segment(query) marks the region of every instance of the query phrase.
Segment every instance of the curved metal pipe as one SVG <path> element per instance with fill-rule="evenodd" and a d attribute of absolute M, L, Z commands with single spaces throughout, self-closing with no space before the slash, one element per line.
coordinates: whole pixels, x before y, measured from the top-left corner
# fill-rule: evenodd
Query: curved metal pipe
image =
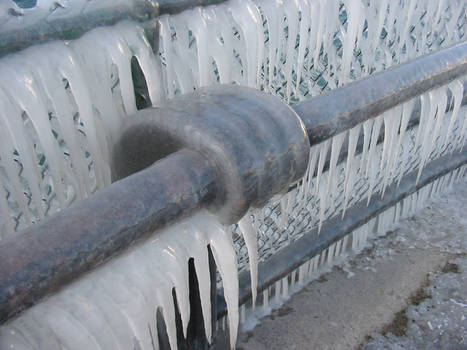
<path fill-rule="evenodd" d="M 218 187 L 215 200 L 209 207 L 225 224 L 235 223 L 245 214 L 249 207 L 262 207 L 274 195 L 288 190 L 290 184 L 300 179 L 307 168 L 309 152 L 309 142 L 303 123 L 290 107 L 277 98 L 254 89 L 233 85 L 223 85 L 198 89 L 195 93 L 182 96 L 171 101 L 161 108 L 152 108 L 140 111 L 134 117 L 125 119 L 121 138 L 114 148 L 114 177 L 121 178 L 142 169 L 173 150 L 185 147 L 202 153 L 215 164 Z"/>
<path fill-rule="evenodd" d="M 303 175 L 307 166 L 309 142 L 303 124 L 290 107 L 273 97 L 252 89 L 234 86 L 201 89 L 194 93 L 172 101 L 166 107 L 141 111 L 128 120 L 127 131 L 116 149 L 119 163 L 116 171 L 119 176 L 125 176 L 134 171 L 139 171 L 120 180 L 86 200 L 79 202 L 18 234 L 0 242 L 0 324 L 41 298 L 114 256 L 131 245 L 149 236 L 166 225 L 191 214 L 203 206 L 218 214 L 224 222 L 230 224 L 242 217 L 251 205 L 261 205 Z"/>

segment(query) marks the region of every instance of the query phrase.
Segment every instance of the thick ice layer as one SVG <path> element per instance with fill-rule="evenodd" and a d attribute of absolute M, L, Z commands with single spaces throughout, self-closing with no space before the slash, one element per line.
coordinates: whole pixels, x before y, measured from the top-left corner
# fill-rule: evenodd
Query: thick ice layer
<path fill-rule="evenodd" d="M 202 212 L 190 218 L 156 234 L 148 241 L 138 245 L 66 287 L 55 295 L 29 309 L 16 319 L 1 327 L 0 348 L 11 349 L 149 349 L 158 348 L 156 312 L 160 310 L 163 315 L 172 349 L 177 349 L 174 301 L 171 294 L 174 289 L 185 335 L 190 315 L 188 268 L 188 260 L 192 257 L 199 282 L 204 324 L 207 338 L 211 340 L 211 285 L 208 258 L 208 245 L 210 246 L 224 284 L 224 293 L 228 311 L 231 346 L 235 347 L 238 322 L 238 283 L 236 258 L 229 230 L 218 223 L 216 218 L 206 212 Z"/>

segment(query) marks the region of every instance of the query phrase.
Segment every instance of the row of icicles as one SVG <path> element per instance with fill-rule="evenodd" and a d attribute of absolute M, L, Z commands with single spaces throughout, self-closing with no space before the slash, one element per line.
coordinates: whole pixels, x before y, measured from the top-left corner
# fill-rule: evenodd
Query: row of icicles
<path fill-rule="evenodd" d="M 38 221 L 110 184 L 110 148 L 118 137 L 122 119 L 137 112 L 131 60 L 135 56 L 144 75 L 148 97 L 153 105 L 160 105 L 167 99 L 205 85 L 232 82 L 255 87 L 277 95 L 287 101 L 301 100 L 421 54 L 459 40 L 463 9 L 459 1 L 398 2 L 394 5 L 386 1 L 371 3 L 346 0 L 343 7 L 332 1 L 250 1 L 232 0 L 221 6 L 195 9 L 179 15 L 160 17 L 159 56 L 154 54 L 141 28 L 132 23 L 121 23 L 114 27 L 94 29 L 78 40 L 66 43 L 54 42 L 33 47 L 0 60 L 0 140 L 0 169 L 2 185 L 0 189 L 1 236 L 7 236 Z M 235 344 L 238 322 L 238 269 L 230 230 L 218 224 L 216 218 L 203 212 L 154 236 L 153 240 L 135 248 L 70 285 L 0 329 L 0 344 L 21 349 L 100 349 L 157 348 L 156 309 L 160 309 L 164 317 L 171 346 L 176 349 L 173 291 L 174 287 L 185 334 L 189 318 L 188 259 L 194 258 L 200 289 L 206 334 L 210 340 L 210 287 L 207 245 L 211 246 L 223 283 L 228 309 L 231 346 Z M 356 177 L 363 172 L 368 179 L 368 199 L 373 193 L 378 173 L 385 174 L 382 191 L 409 168 L 409 159 L 402 169 L 394 167 L 395 159 L 408 156 L 401 149 L 414 102 L 410 102 L 312 148 L 309 170 L 297 190 L 283 200 L 283 227 L 287 224 L 289 213 L 306 206 L 311 195 L 320 197 L 320 226 L 335 202 L 336 165 L 343 142 L 348 137 L 349 147 L 345 172 L 345 206 L 351 200 Z M 425 95 L 421 100 L 422 115 L 416 141 L 419 170 L 427 163 L 434 151 L 443 147 L 460 148 L 465 141 L 465 109 L 461 108 L 464 82 L 460 80 Z M 253 295 L 256 299 L 257 261 L 257 231 L 249 214 L 238 223 L 248 248 Z M 354 160 L 356 145 L 363 133 L 363 151 L 360 163 Z M 384 140 L 380 159 L 376 142 L 384 124 Z M 331 155 L 328 173 L 324 172 L 325 161 L 330 149 Z M 450 112 L 446 113 L 448 91 L 452 94 Z M 341 241 L 338 251 L 344 251 Z"/>
<path fill-rule="evenodd" d="M 341 3 L 321 0 L 271 1 L 232 0 L 221 5 L 193 9 L 174 16 L 162 16 L 159 20 L 159 52 L 155 55 L 146 38 L 143 29 L 132 23 L 121 23 L 113 27 L 97 28 L 75 41 L 49 43 L 30 48 L 0 60 L 0 75 L 5 83 L 0 84 L 0 124 L 2 136 L 0 203 L 1 217 L 0 232 L 3 236 L 22 229 L 110 184 L 109 151 L 119 134 L 120 122 L 128 115 L 134 114 L 137 110 L 132 74 L 138 64 L 145 80 L 145 91 L 135 91 L 156 106 L 177 95 L 187 93 L 198 87 L 219 83 L 236 83 L 264 90 L 288 101 L 302 100 L 374 72 L 461 40 L 465 25 L 465 8 L 459 0 L 437 1 L 368 2 L 357 0 L 346 0 Z"/>
<path fill-rule="evenodd" d="M 197 276 L 206 338 L 212 341 L 211 314 L 211 285 L 208 255 L 209 244 L 221 276 L 228 313 L 227 317 L 231 348 L 235 348 L 238 325 L 245 322 L 246 307 L 238 308 L 238 281 L 236 259 L 230 231 L 218 223 L 216 218 L 206 212 L 201 212 L 188 219 L 160 232 L 148 242 L 140 244 L 124 254 L 69 285 L 56 294 L 26 311 L 16 319 L 0 327 L 0 348 L 25 350 L 38 349 L 159 349 L 156 311 L 160 310 L 163 317 L 171 349 L 177 349 L 177 336 L 175 318 L 175 304 L 171 293 L 174 289 L 185 337 L 190 317 L 188 259 L 193 258 Z M 247 311 L 252 315 L 264 315 L 293 293 L 343 259 L 350 250 L 357 252 L 364 248 L 369 237 L 375 233 L 382 235 L 394 225 L 426 205 L 428 199 L 439 193 L 456 181 L 462 180 L 467 170 L 467 166 L 463 166 L 425 186 L 338 241 L 262 292 L 262 307 L 255 311 L 256 285 L 252 283 L 253 298 L 252 307 Z M 245 239 L 255 239 L 249 216 L 241 220 Z M 225 328 L 226 318 L 216 321 L 216 329 Z M 257 276 L 252 274 L 252 280 L 257 280 Z M 253 259 L 256 252 L 250 251 Z"/>

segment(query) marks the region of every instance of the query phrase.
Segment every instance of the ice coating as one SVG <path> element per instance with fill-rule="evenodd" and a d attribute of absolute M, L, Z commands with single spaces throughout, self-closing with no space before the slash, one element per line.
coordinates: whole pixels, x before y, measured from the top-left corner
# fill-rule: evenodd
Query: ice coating
<path fill-rule="evenodd" d="M 444 3 L 427 2 L 420 4 L 410 1 L 397 4 L 345 1 L 342 6 L 332 1 L 245 1 L 235 0 L 223 6 L 193 9 L 177 16 L 165 16 L 160 19 L 160 52 L 155 56 L 141 28 L 131 23 L 122 23 L 113 28 L 100 28 L 71 43 L 50 43 L 1 60 L 0 73 L 9 83 L 0 85 L 1 118 L 2 136 L 1 164 L 2 178 L 0 208 L 2 212 L 2 236 L 24 227 L 110 184 L 109 152 L 123 118 L 136 111 L 130 63 L 135 56 L 145 76 L 151 104 L 157 105 L 169 98 L 205 85 L 233 82 L 258 88 L 277 95 L 290 102 L 304 99 L 434 49 L 441 44 L 427 41 L 431 31 L 445 34 L 443 46 L 459 40 L 457 20 L 461 14 L 457 1 L 444 8 Z M 361 178 L 368 178 L 367 196 L 384 188 L 418 161 L 421 170 L 433 153 L 441 153 L 439 139 L 443 138 L 445 147 L 455 151 L 464 145 L 467 122 L 462 108 L 463 82 L 461 78 L 448 86 L 453 96 L 453 112 L 444 114 L 445 101 L 439 96 L 446 96 L 445 87 L 424 96 L 416 153 L 409 151 L 404 140 L 407 124 L 413 105 L 403 104 L 398 141 L 403 149 L 402 158 L 393 147 L 397 135 L 398 121 L 393 119 L 394 110 L 363 124 L 363 157 L 348 157 L 349 172 L 345 190 L 346 206 L 354 196 L 355 183 Z M 313 148 L 309 167 L 298 196 L 293 192 L 282 199 L 278 225 L 290 242 L 289 218 L 299 218 L 301 210 L 311 211 L 308 199 L 314 196 L 321 201 L 318 212 L 320 226 L 336 206 L 337 177 L 342 173 L 335 158 L 346 134 Z M 223 267 L 221 273 L 228 286 L 229 318 L 232 345 L 239 315 L 235 301 L 235 275 L 232 268 Z M 164 292 L 156 297 L 168 325 L 170 342 L 175 347 L 175 321 L 172 314 L 173 302 Z M 172 263 L 169 276 L 159 277 L 160 271 L 153 275 L 167 291 L 177 276 L 186 276 L 187 270 Z M 69 325 L 81 331 L 85 326 L 54 305 L 55 326 Z M 181 282 L 178 292 L 180 311 L 185 333 L 188 320 L 187 285 Z M 131 321 L 130 328 L 149 344 L 147 335 L 138 333 L 145 329 L 130 311 L 114 311 Z M 322 253 L 315 263 L 332 262 L 345 245 L 340 243 Z M 132 344 L 123 329 L 114 324 L 101 331 L 108 336 L 117 331 L 122 345 Z M 103 341 L 90 334 L 78 339 L 73 333 L 66 336 L 78 346 L 88 339 L 90 348 Z M 288 280 L 282 280 L 276 287 L 277 297 L 289 290 Z M 205 256 L 199 255 L 195 269 L 206 271 Z M 142 304 L 150 298 L 146 293 L 131 291 Z M 231 247 L 213 239 L 212 244 L 231 254 Z M 210 315 L 207 297 L 203 297 L 203 316 Z M 400 158 L 405 161 L 403 170 L 390 165 Z M 384 122 L 384 139 L 381 151 L 377 143 Z M 200 293 L 208 296 L 207 281 L 204 276 Z M 360 162 L 365 170 L 355 169 L 354 182 L 351 178 L 353 166 Z M 247 234 L 244 239 L 254 248 L 253 234 Z M 400 39 L 398 53 L 388 44 Z M 255 275 L 255 260 L 250 255 L 250 269 Z M 330 147 L 332 152 L 329 170 L 325 169 Z M 431 25 L 417 26 L 417 21 L 421 18 Z M 384 187 L 376 188 L 382 172 Z M 103 297 L 99 302 L 103 305 L 114 305 Z M 50 331 L 45 330 L 41 336 L 47 341 Z M 110 338 L 103 346 L 115 347 Z M 205 324 L 206 334 L 210 337 L 210 325 Z M 89 324 L 100 324 L 102 320 L 89 320 Z M 354 130 L 351 142 L 358 141 Z M 216 262 L 225 258 L 215 254 Z M 364 233 L 357 241 L 366 241 Z M 384 27 L 386 39 L 380 37 Z M 445 125 L 451 125 L 448 132 L 444 131 Z M 364 31 L 365 17 L 369 27 Z M 137 279 L 130 281 L 137 287 Z M 101 318 L 112 318 L 104 313 Z"/>
<path fill-rule="evenodd" d="M 209 213 L 203 211 L 190 218 L 156 234 L 146 242 L 139 244 L 123 254 L 93 271 L 83 278 L 74 282 L 44 301 L 29 309 L 17 318 L 1 327 L 0 347 L 6 349 L 13 345 L 15 349 L 128 349 L 132 348 L 149 349 L 158 348 L 156 312 L 160 310 L 163 315 L 172 350 L 177 348 L 174 301 L 172 297 L 172 289 L 175 293 L 185 335 L 190 315 L 188 277 L 188 259 L 193 258 L 200 287 L 200 296 L 207 339 L 211 339 L 211 315 L 210 276 L 208 258 L 208 245 L 210 246 L 223 281 L 225 298 L 227 303 L 232 348 L 235 347 L 238 318 L 238 282 L 235 252 L 229 230 L 224 227 Z"/>

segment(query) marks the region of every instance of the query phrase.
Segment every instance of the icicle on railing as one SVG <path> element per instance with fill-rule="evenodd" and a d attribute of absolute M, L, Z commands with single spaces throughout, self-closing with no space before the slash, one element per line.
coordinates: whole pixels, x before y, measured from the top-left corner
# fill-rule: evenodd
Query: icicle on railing
<path fill-rule="evenodd" d="M 331 245 L 320 253 L 304 263 L 285 277 L 277 281 L 274 285 L 267 288 L 261 293 L 261 305 L 255 308 L 247 307 L 242 312 L 246 315 L 240 319 L 241 330 L 245 332 L 251 330 L 257 324 L 259 319 L 271 313 L 272 309 L 278 308 L 295 293 L 309 283 L 331 270 L 333 266 L 342 264 L 350 255 L 357 254 L 370 245 L 368 240 L 384 235 L 398 225 L 400 221 L 414 215 L 419 210 L 426 207 L 428 201 L 443 192 L 455 182 L 464 181 L 467 174 L 467 164 L 439 178 L 410 195 L 370 220 L 341 239 Z M 221 329 L 221 324 L 226 321 L 223 318 L 217 321 L 216 329 Z M 352 272 L 346 270 L 349 278 L 353 276 Z"/>
<path fill-rule="evenodd" d="M 136 110 L 131 68 L 131 58 L 136 57 L 146 77 L 150 99 L 157 105 L 163 98 L 161 83 L 160 67 L 140 29 L 129 23 L 123 23 L 111 28 L 99 28 L 89 33 L 79 40 L 68 43 L 56 42 L 30 48 L 18 54 L 3 58 L 0 62 L 0 75 L 8 84 L 0 84 L 0 124 L 2 144 L 0 158 L 0 170 L 2 174 L 2 190 L 7 194 L 1 198 L 2 233 L 6 234 L 21 229 L 42 218 L 68 206 L 75 200 L 87 197 L 96 190 L 110 184 L 109 152 L 114 141 L 118 137 L 120 121 L 128 114 L 133 114 Z"/>
<path fill-rule="evenodd" d="M 445 86 L 436 89 L 424 95 L 424 99 L 432 105 L 434 110 L 445 111 L 436 114 L 435 120 L 427 123 L 428 119 L 422 116 L 419 124 L 414 124 L 413 117 L 418 117 L 421 109 L 426 113 L 427 107 L 422 108 L 419 96 L 339 135 L 336 140 L 331 139 L 311 147 L 308 167 L 305 175 L 296 188 L 281 198 L 275 198 L 263 209 L 252 213 L 252 218 L 256 232 L 258 248 L 258 261 L 264 261 L 276 252 L 299 238 L 303 235 L 319 228 L 321 223 L 337 215 L 345 216 L 346 209 L 363 200 L 367 201 L 375 192 L 383 196 L 387 187 L 393 183 L 399 183 L 405 174 L 420 168 L 422 157 L 426 157 L 427 152 L 417 139 L 417 134 L 424 135 L 426 128 L 438 128 L 437 132 L 431 130 L 427 141 L 433 145 L 425 164 L 441 156 L 460 151 L 467 134 L 464 126 L 467 119 L 467 108 L 462 105 L 464 78 L 460 78 Z M 243 240 L 235 239 L 236 250 L 239 255 L 239 271 L 247 269 L 247 251 Z M 347 150 L 347 155 L 334 168 L 335 157 L 331 156 L 333 143 L 338 148 L 342 138 L 344 143 L 342 147 Z M 329 197 L 324 197 L 330 184 Z M 330 183 L 329 172 L 333 174 Z M 430 95 L 438 97 L 430 99 Z M 338 153 L 336 147 L 334 154 Z"/>
<path fill-rule="evenodd" d="M 0 85 L 0 96 L 3 149 L 0 156 L 2 177 L 2 230 L 5 234 L 24 228 L 50 214 L 67 206 L 76 199 L 84 198 L 110 183 L 109 150 L 118 134 L 118 126 L 122 119 L 136 111 L 135 97 L 131 68 L 132 57 L 136 58 L 143 72 L 150 101 L 154 106 L 178 94 L 187 93 L 200 86 L 221 83 L 239 83 L 267 91 L 292 102 L 320 94 L 322 90 L 336 87 L 350 80 L 359 78 L 440 47 L 462 40 L 466 20 L 462 16 L 464 7 L 454 0 L 435 6 L 434 2 L 420 3 L 413 1 L 393 3 L 346 0 L 341 5 L 333 1 L 247 1 L 233 0 L 221 5 L 195 9 L 173 16 L 164 16 L 159 19 L 159 52 L 155 56 L 140 27 L 130 23 L 122 23 L 114 27 L 94 29 L 78 40 L 67 43 L 51 43 L 31 48 L 0 61 L 0 73 L 9 83 Z"/>
<path fill-rule="evenodd" d="M 175 16 L 166 16 L 161 19 L 160 52 L 168 97 L 189 92 L 195 87 L 219 83 L 236 83 L 258 88 L 280 96 L 287 101 L 292 102 L 320 94 L 323 89 L 331 89 L 393 65 L 432 51 L 442 46 L 462 41 L 465 26 L 464 7 L 459 1 L 453 0 L 439 3 L 410 1 L 402 2 L 347 0 L 341 2 L 316 0 L 270 1 L 232 0 L 221 6 L 194 9 Z M 183 65 L 180 61 L 180 57 L 184 58 Z"/>
<path fill-rule="evenodd" d="M 185 337 L 190 317 L 188 260 L 193 258 L 198 281 L 206 338 L 210 341 L 212 337 L 211 322 L 211 287 L 208 253 L 209 245 L 221 276 L 227 305 L 231 347 L 235 347 L 239 317 L 238 308 L 238 282 L 236 258 L 230 230 L 218 223 L 215 217 L 203 211 L 158 233 L 148 241 L 138 245 L 64 288 L 56 294 L 27 310 L 17 318 L 0 327 L 0 348 L 31 349 L 147 349 L 158 348 L 157 311 L 162 311 L 171 348 L 177 350 L 177 337 L 175 321 L 175 306 L 172 292 L 174 290 Z"/>
<path fill-rule="evenodd" d="M 463 77 L 445 86 L 436 89 L 385 112 L 381 115 L 312 147 L 307 172 L 299 184 L 298 188 L 281 199 L 281 214 L 276 222 L 278 229 L 287 230 L 288 218 L 297 219 L 302 211 L 307 211 L 308 203 L 313 203 L 317 208 L 318 219 L 317 223 L 318 233 L 323 222 L 329 218 L 340 213 L 343 217 L 350 200 L 358 201 L 364 198 L 355 189 L 356 184 L 361 183 L 357 190 L 361 192 L 362 187 L 366 187 L 366 196 L 368 204 L 373 193 L 379 191 L 383 197 L 386 187 L 395 181 L 399 182 L 404 174 L 417 168 L 420 175 L 427 162 L 447 152 L 459 151 L 467 135 L 464 126 L 467 115 L 467 108 L 461 107 L 463 95 Z M 418 100 L 421 104 L 419 125 L 408 131 L 408 124 Z M 347 145 L 347 158 L 338 166 L 338 158 L 344 141 Z M 448 96 L 451 96 L 450 103 L 452 108 L 447 108 Z M 356 151 L 359 140 L 361 140 L 358 157 Z M 415 131 L 415 141 L 412 146 L 412 135 Z M 294 203 L 291 205 L 284 205 L 284 203 Z M 327 172 L 324 171 L 327 163 Z"/>

